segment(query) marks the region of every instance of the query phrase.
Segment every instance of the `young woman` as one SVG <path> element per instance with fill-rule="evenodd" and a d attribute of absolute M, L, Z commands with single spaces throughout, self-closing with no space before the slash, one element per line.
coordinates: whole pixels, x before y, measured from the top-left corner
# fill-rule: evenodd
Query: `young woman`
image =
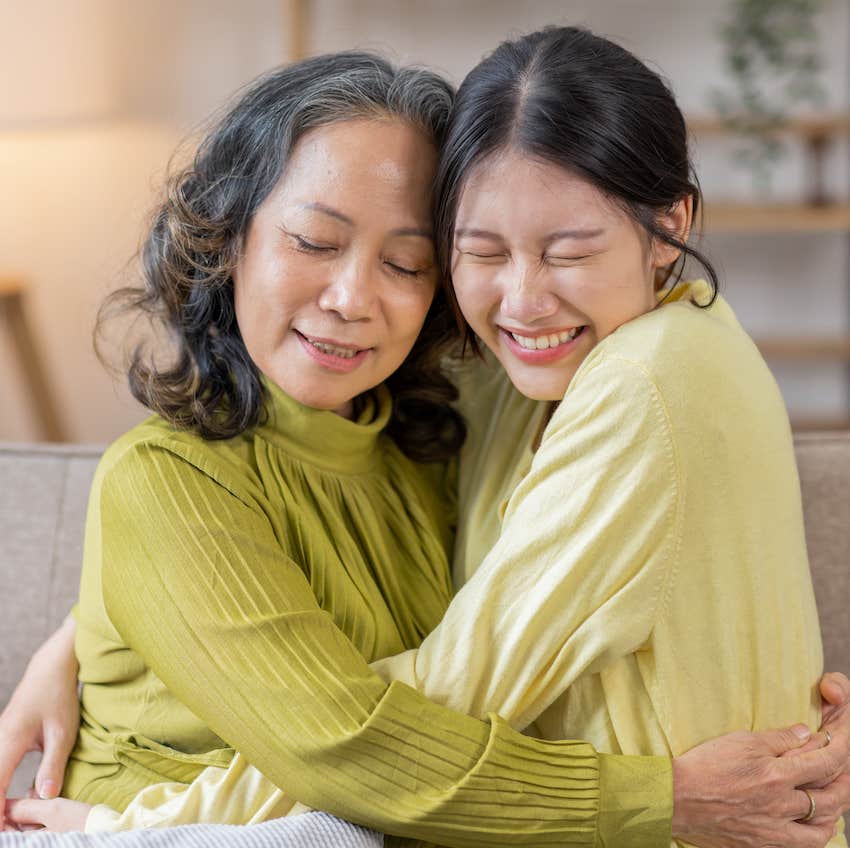
<path fill-rule="evenodd" d="M 669 764 L 672 746 L 649 758 L 600 755 L 584 743 L 547 742 L 515 732 L 502 718 L 471 719 L 437 706 L 398 682 L 386 687 L 362 661 L 415 645 L 429 626 L 427 596 L 447 601 L 443 553 L 445 520 L 427 469 L 416 469 L 379 435 L 390 413 L 383 391 L 353 403 L 390 374 L 413 343 L 412 313 L 424 318 L 436 280 L 435 264 L 419 251 L 427 240 L 427 155 L 417 114 L 360 102 L 340 116 L 341 94 L 324 77 L 308 98 L 279 107 L 264 84 L 248 94 L 203 149 L 194 170 L 207 178 L 192 196 L 229 224 L 217 241 L 193 219 L 181 230 L 172 219 L 154 230 L 153 249 L 177 232 L 184 309 L 209 361 L 222 365 L 219 387 L 198 394 L 212 412 L 186 434 L 150 421 L 111 448 L 95 482 L 78 621 L 85 720 L 68 776 L 68 794 L 124 808 L 138 790 L 166 779 L 186 785 L 207 765 L 204 777 L 232 775 L 227 802 L 281 814 L 297 799 L 387 831 L 459 845 L 607 840 L 627 845 L 659 844 L 670 836 Z M 562 694 L 569 675 L 594 674 L 649 643 L 645 614 L 602 598 L 609 615 L 633 614 L 643 640 L 618 642 L 577 670 L 572 652 L 549 653 L 594 617 L 600 596 L 588 567 L 606 560 L 648 566 L 659 598 L 669 590 L 653 570 L 658 540 L 636 522 L 601 524 L 586 506 L 581 485 L 546 495 L 563 460 L 556 446 L 569 391 L 543 438 L 536 460 L 546 468 L 533 487 L 549 505 L 579 503 L 589 522 L 534 527 L 546 514 L 524 511 L 521 524 L 507 523 L 491 557 L 527 544 L 528 556 L 504 559 L 516 568 L 509 598 L 498 594 L 487 575 L 506 573 L 489 558 L 420 656 L 438 644 L 472 594 L 480 619 L 473 640 L 453 646 L 469 665 L 456 696 L 478 714 L 480 702 L 500 700 L 481 682 L 517 672 L 516 692 L 530 685 L 516 659 L 536 661 L 532 696 L 517 706 L 503 698 L 497 711 L 524 727 Z M 758 837 L 814 845 L 838 814 L 839 790 L 803 793 L 801 763 L 763 764 L 776 736 L 729 739 L 677 760 L 677 786 L 697 787 L 677 804 L 676 833 L 707 843 L 750 844 L 751 834 L 700 799 L 705 784 L 722 786 L 739 806 L 738 757 L 771 774 L 757 816 Z M 636 226 L 612 278 L 623 290 L 600 293 L 585 322 L 532 331 L 534 313 L 510 326 L 516 347 L 536 352 L 522 367 L 560 363 L 558 373 L 516 385 L 534 399 L 560 399 L 584 359 L 624 323 L 654 310 L 654 291 L 639 272 L 670 265 L 680 247 L 649 230 L 645 245 Z M 567 300 L 536 288 L 523 300 L 533 269 L 550 271 L 550 257 L 531 263 L 494 221 L 482 227 L 472 214 L 463 236 L 503 241 L 502 252 L 468 252 L 495 269 L 477 311 L 458 273 L 458 298 L 482 338 L 510 292 L 547 317 Z M 511 132 L 502 143 L 474 150 L 458 173 L 457 194 L 475 207 L 475 165 L 509 183 L 533 202 L 508 229 L 560 217 L 546 207 L 547 182 L 531 180 L 537 166 L 554 179 L 537 151 L 514 150 Z M 582 449 L 569 451 L 596 508 L 617 515 L 634 502 L 615 497 L 608 477 L 649 484 L 615 453 L 605 465 L 594 441 L 616 413 L 632 420 L 628 402 L 582 417 Z M 265 139 L 263 150 L 288 150 L 288 159 L 258 168 L 269 184 L 234 212 L 213 192 L 212 164 L 254 175 L 258 167 L 238 145 L 258 123 L 250 108 L 266 109 L 279 119 L 277 140 Z M 629 234 L 623 221 L 591 191 L 579 219 L 605 208 L 607 218 L 534 234 L 535 245 Z M 260 383 L 223 405 L 216 401 L 239 384 L 233 365 L 252 363 L 268 376 L 269 421 L 258 426 L 234 400 L 258 397 Z M 469 138 L 462 107 L 453 126 L 442 175 L 442 223 L 452 216 L 454 140 Z M 825 756 L 805 767 L 825 779 L 846 763 L 846 728 L 842 724 Z M 787 706 L 789 720 L 811 720 L 815 650 L 799 673 L 804 698 Z M 548 605 L 523 577 L 537 551 L 546 551 L 534 578 L 553 591 Z M 234 255 L 244 233 L 244 248 L 228 262 L 198 258 L 203 246 L 223 243 Z M 566 579 L 554 549 L 580 551 L 577 578 Z M 557 612 L 579 582 L 587 600 L 577 629 L 568 626 L 583 597 Z M 167 282 L 161 253 L 147 256 L 151 285 Z M 659 490 L 647 488 L 650 518 L 670 511 Z M 687 230 L 690 205 L 667 208 L 671 226 Z M 415 432 L 434 416 L 421 408 L 398 428 Z M 816 800 L 824 817 L 816 824 L 794 825 Z M 468 652 L 492 648 L 492 664 L 484 672 Z M 510 503 L 538 503 L 525 482 Z M 325 59 L 306 63 L 289 73 L 317 74 Z M 431 563 L 423 573 L 413 566 L 416 547 Z M 173 423 L 187 409 L 158 405 Z M 212 443 L 222 418 L 232 439 Z M 172 372 L 181 386 L 192 382 L 185 366 Z M 261 797 L 260 771 L 277 786 Z M 527 631 L 493 625 L 503 615 Z M 411 315 L 394 312 L 402 291 Z M 411 190 L 422 202 L 411 210 L 403 199 Z M 313 124 L 282 127 L 292 114 Z M 440 433 L 456 421 L 442 409 Z M 511 465 L 502 443 L 497 467 Z M 712 825 L 701 821 L 702 810 L 711 807 Z M 564 371 L 570 351 L 584 352 Z M 526 104 L 530 86 L 513 92 Z M 546 413 L 533 408 L 538 431 Z M 773 791 L 780 772 L 785 793 Z M 233 180 L 233 199 L 245 183 Z"/>

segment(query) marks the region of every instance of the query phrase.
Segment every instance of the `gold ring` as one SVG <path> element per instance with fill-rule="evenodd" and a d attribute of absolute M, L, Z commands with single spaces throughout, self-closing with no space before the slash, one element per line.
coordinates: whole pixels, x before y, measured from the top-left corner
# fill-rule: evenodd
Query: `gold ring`
<path fill-rule="evenodd" d="M 797 820 L 801 823 L 805 823 L 810 821 L 814 818 L 816 811 L 816 803 L 814 798 L 810 791 L 803 789 L 801 790 L 807 795 L 809 802 L 809 810 L 806 816 Z"/>
<path fill-rule="evenodd" d="M 830 730 L 825 730 L 824 732 L 826 736 L 826 742 L 825 747 L 829 745 L 831 741 L 832 737 L 830 732 L 828 731 Z"/>

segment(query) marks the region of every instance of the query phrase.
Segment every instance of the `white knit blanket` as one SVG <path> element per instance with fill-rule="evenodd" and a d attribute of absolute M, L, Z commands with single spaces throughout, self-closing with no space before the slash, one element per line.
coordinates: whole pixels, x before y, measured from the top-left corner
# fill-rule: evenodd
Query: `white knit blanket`
<path fill-rule="evenodd" d="M 140 830 L 117 833 L 48 833 L 40 831 L 0 833 L 0 848 L 113 848 L 380 848 L 384 843 L 383 835 L 321 812 L 311 812 L 304 814 L 246 826 L 194 824 L 169 828 Z"/>

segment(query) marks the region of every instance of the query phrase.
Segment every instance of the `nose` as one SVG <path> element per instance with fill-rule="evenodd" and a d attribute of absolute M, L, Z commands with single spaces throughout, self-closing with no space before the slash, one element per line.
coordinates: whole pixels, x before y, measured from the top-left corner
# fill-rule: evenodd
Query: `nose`
<path fill-rule="evenodd" d="M 504 267 L 500 282 L 502 293 L 501 311 L 504 317 L 526 326 L 556 314 L 559 308 L 558 297 L 548 285 L 545 269 L 530 263 L 512 263 Z"/>
<path fill-rule="evenodd" d="M 336 313 L 344 321 L 351 322 L 367 320 L 374 317 L 378 302 L 378 286 L 377 271 L 372 268 L 369 263 L 352 256 L 343 263 L 334 267 L 333 278 L 320 294 L 318 302 L 322 310 Z"/>

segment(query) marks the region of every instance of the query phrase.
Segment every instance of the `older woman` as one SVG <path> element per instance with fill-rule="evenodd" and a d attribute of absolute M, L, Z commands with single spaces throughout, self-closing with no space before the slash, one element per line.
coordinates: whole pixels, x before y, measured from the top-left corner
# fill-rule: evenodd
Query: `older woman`
<path fill-rule="evenodd" d="M 135 388 L 159 414 L 110 448 L 95 481 L 88 527 L 77 641 L 83 690 L 83 726 L 66 779 L 66 793 L 123 809 L 138 791 L 164 780 L 185 784 L 247 759 L 274 784 L 265 812 L 284 813 L 298 800 L 382 830 L 451 845 L 581 843 L 658 844 L 670 836 L 670 758 L 598 754 L 590 745 L 529 738 L 496 716 L 473 718 L 438 706 L 402 683 L 384 684 L 365 662 L 415 645 L 438 620 L 449 594 L 445 557 L 449 536 L 437 470 L 410 461 L 441 459 L 457 448 L 459 429 L 442 376 L 428 369 L 445 310 L 431 303 L 438 276 L 431 251 L 428 200 L 443 107 L 434 78 L 394 72 L 370 57 L 345 56 L 313 60 L 263 80 L 243 97 L 206 142 L 156 222 L 145 255 L 149 291 L 141 302 L 166 312 L 182 347 L 178 364 L 165 370 L 134 365 Z M 677 761 L 678 784 L 692 794 L 678 797 L 677 832 L 707 843 L 750 844 L 750 834 L 732 835 L 714 799 L 699 803 L 700 779 L 724 785 L 732 808 L 740 804 L 740 760 L 766 778 L 749 792 L 762 837 L 781 832 L 794 844 L 811 844 L 819 829 L 788 827 L 806 813 L 807 797 L 794 786 L 833 775 L 846 761 L 846 728 L 842 725 L 826 755 L 778 764 L 771 756 L 788 745 L 780 734 L 738 737 L 691 753 Z M 407 401 L 402 375 L 415 366 L 436 388 Z M 834 820 L 841 793 L 832 788 L 819 796 Z M 428 314 L 433 322 L 415 343 L 417 330 Z M 439 453 L 425 450 L 437 433 Z M 383 380 L 397 393 L 392 407 Z"/>

